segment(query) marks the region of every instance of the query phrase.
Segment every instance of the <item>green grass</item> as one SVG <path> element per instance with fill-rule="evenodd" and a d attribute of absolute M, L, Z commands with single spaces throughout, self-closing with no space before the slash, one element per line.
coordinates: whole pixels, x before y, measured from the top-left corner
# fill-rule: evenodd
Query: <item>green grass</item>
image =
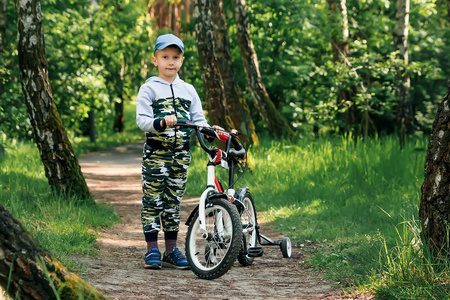
<path fill-rule="evenodd" d="M 70 257 L 74 254 L 95 254 L 95 242 L 98 235 L 97 230 L 104 226 L 111 226 L 120 219 L 111 208 L 104 205 L 95 206 L 77 203 L 77 199 L 65 199 L 52 193 L 44 173 L 44 169 L 37 148 L 31 143 L 20 143 L 12 141 L 3 141 L 6 151 L 5 155 L 1 158 L 0 179 L 0 203 L 5 206 L 46 249 L 70 268 L 75 269 L 82 267 Z"/>
<path fill-rule="evenodd" d="M 436 294 L 438 300 L 447 291 L 440 282 L 448 280 L 445 271 L 436 272 L 436 266 L 441 264 L 432 263 L 427 253 L 423 250 L 418 233 L 418 208 L 420 200 L 420 188 L 423 182 L 424 164 L 428 140 L 410 140 L 401 151 L 396 137 L 373 138 L 364 142 L 356 139 L 343 137 L 339 138 L 322 138 L 314 140 L 302 140 L 295 144 L 263 141 L 261 148 L 249 150 L 249 162 L 252 168 L 236 186 L 247 185 L 253 194 L 257 210 L 275 229 L 289 237 L 295 245 L 310 244 L 314 246 L 301 248 L 301 252 L 309 252 L 311 258 L 306 262 L 292 261 L 325 270 L 329 278 L 356 289 L 371 289 L 382 299 L 414 299 Z M 197 147 L 193 152 L 194 160 L 189 171 L 188 194 L 198 195 L 205 186 L 205 170 L 206 155 Z M 398 247 L 410 239 L 415 239 L 415 244 L 409 243 L 407 247 Z M 399 264 L 404 270 L 410 268 L 409 273 L 398 272 Z M 403 225 L 413 223 L 416 227 Z"/>
<path fill-rule="evenodd" d="M 370 290 L 380 299 L 449 299 L 448 275 L 450 270 L 448 262 L 433 260 L 420 241 L 420 223 L 418 219 L 418 208 L 423 177 L 427 140 L 410 140 L 401 151 L 395 137 L 374 138 L 363 142 L 357 139 L 343 137 L 333 138 L 305 139 L 293 144 L 262 139 L 260 148 L 249 150 L 249 164 L 251 168 L 236 185 L 248 185 L 254 197 L 259 216 L 276 230 L 291 238 L 294 244 L 307 246 L 299 248 L 301 252 L 307 252 L 309 260 L 292 259 L 290 263 L 313 267 L 324 270 L 330 279 L 341 282 L 352 291 L 359 290 Z M 14 141 L 3 141 L 7 155 L 0 154 L 0 202 L 10 210 L 46 248 L 71 268 L 81 268 L 69 258 L 75 253 L 95 254 L 96 231 L 103 226 L 110 226 L 119 219 L 110 208 L 100 205 L 95 208 L 75 204 L 75 200 L 67 201 L 51 194 L 36 147 L 31 143 L 18 143 Z M 128 104 L 126 108 L 126 133 L 99 136 L 95 146 L 85 138 L 72 139 L 78 154 L 104 147 L 114 146 L 129 142 L 143 141 L 143 134 L 134 123 L 135 108 Z M 197 146 L 192 149 L 193 159 L 189 172 L 187 195 L 199 196 L 205 187 L 206 175 L 206 154 Z M 227 175 L 223 170 L 218 174 L 226 181 Z"/>
<path fill-rule="evenodd" d="M 143 142 L 145 138 L 145 134 L 138 128 L 135 122 L 136 107 L 135 103 L 125 102 L 124 111 L 125 115 L 124 122 L 124 132 L 113 132 L 106 134 L 97 134 L 96 139 L 96 143 L 91 142 L 89 137 L 85 136 L 81 137 L 77 136 L 77 137 L 72 136 L 70 139 L 75 149 L 76 154 L 79 156 L 86 153 L 98 150 L 98 149 L 103 148 L 112 147 L 122 145 L 128 143 L 138 142 Z"/>
<path fill-rule="evenodd" d="M 44 173 L 44 169 L 37 149 L 32 141 L 22 142 L 11 140 L 0 134 L 0 203 L 5 206 L 46 249 L 65 264 L 68 268 L 79 270 L 83 267 L 71 257 L 75 254 L 96 254 L 96 248 L 95 244 L 99 228 L 111 226 L 120 220 L 112 208 L 104 205 L 91 206 L 81 204 L 75 199 L 65 199 L 53 193 L 50 188 Z M 70 139 L 78 157 L 84 153 L 102 148 L 116 146 L 131 142 L 142 141 L 144 135 L 135 124 L 135 106 L 131 103 L 127 102 L 125 106 L 125 132 L 98 135 L 96 144 L 90 142 L 89 137 L 74 137 Z"/>

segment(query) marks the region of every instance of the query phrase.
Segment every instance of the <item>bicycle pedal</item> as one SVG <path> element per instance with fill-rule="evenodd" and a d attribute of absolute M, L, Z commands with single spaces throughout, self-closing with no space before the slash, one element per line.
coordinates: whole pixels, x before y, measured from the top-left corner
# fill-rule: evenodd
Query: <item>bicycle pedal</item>
<path fill-rule="evenodd" d="M 259 257 L 263 256 L 264 252 L 263 248 L 261 247 L 251 247 L 247 249 L 247 255 L 250 257 Z"/>

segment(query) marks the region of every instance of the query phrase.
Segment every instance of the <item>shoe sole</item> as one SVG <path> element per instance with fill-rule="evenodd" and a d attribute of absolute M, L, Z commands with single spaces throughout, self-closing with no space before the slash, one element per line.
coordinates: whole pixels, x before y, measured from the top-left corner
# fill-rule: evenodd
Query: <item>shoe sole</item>
<path fill-rule="evenodd" d="M 155 264 L 149 265 L 145 264 L 144 267 L 146 269 L 160 269 L 162 268 L 161 265 L 157 265 Z"/>
<path fill-rule="evenodd" d="M 181 270 L 190 269 L 190 267 L 188 266 L 177 266 L 173 264 L 166 262 L 162 262 L 162 266 L 166 267 L 173 268 Z"/>

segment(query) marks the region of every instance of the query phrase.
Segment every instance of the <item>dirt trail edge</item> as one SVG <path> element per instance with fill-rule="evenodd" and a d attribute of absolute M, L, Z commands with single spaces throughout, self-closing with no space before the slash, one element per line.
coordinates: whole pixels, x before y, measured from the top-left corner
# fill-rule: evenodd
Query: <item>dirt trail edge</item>
<path fill-rule="evenodd" d="M 159 270 L 148 270 L 143 268 L 143 257 L 146 247 L 140 222 L 141 196 L 141 166 L 142 144 L 131 144 L 120 147 L 107 149 L 85 155 L 79 160 L 90 189 L 97 201 L 112 205 L 121 218 L 122 222 L 102 231 L 98 240 L 99 255 L 95 257 L 88 256 L 77 258 L 84 264 L 83 277 L 92 285 L 112 299 L 283 299 L 340 299 L 335 293 L 337 289 L 336 283 L 325 280 L 316 272 L 299 268 L 299 261 L 305 259 L 299 248 L 293 248 L 291 259 L 284 258 L 278 246 L 264 247 L 265 254 L 248 267 L 242 267 L 237 261 L 229 272 L 220 278 L 212 281 L 201 280 L 190 270 L 165 269 Z M 178 243 L 179 248 L 184 251 L 184 246 L 187 228 L 184 224 L 190 212 L 198 202 L 198 198 L 185 198 L 182 203 L 181 225 Z M 263 225 L 262 232 L 274 239 L 282 238 L 272 235 Z M 160 250 L 164 252 L 163 236 L 160 232 Z"/>

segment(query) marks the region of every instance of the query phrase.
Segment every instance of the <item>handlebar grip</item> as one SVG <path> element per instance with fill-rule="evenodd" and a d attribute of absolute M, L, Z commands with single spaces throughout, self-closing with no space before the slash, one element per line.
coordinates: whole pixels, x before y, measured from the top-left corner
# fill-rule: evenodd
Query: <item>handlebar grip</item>
<path fill-rule="evenodd" d="M 241 150 L 243 146 L 242 145 L 237 139 L 236 136 L 232 135 L 231 136 L 231 141 L 236 151 L 237 151 Z"/>
<path fill-rule="evenodd" d="M 216 137 L 217 137 L 216 132 L 214 129 L 208 127 L 204 127 L 200 129 L 201 133 L 209 136 Z"/>

